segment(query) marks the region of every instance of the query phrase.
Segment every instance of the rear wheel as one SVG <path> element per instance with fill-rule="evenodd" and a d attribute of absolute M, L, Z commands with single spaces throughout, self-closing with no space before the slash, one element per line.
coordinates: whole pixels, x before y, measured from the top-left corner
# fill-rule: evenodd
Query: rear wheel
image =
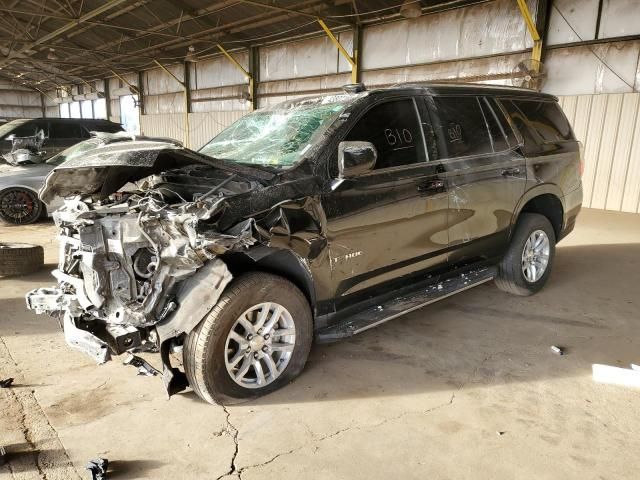
<path fill-rule="evenodd" d="M 495 280 L 496 285 L 503 291 L 514 294 L 524 296 L 532 295 L 541 289 L 547 281 L 551 271 L 552 264 L 555 254 L 555 245 L 556 239 L 554 231 L 548 219 L 543 215 L 532 213 L 523 213 L 519 220 L 508 251 L 499 265 L 498 274 Z"/>
<path fill-rule="evenodd" d="M 307 299 L 297 287 L 282 277 L 260 272 L 254 272 L 242 276 L 231 283 L 214 308 L 189 335 L 184 347 L 183 359 L 188 380 L 195 393 L 209 403 L 229 404 L 261 396 L 284 386 L 301 373 L 307 359 L 312 341 L 312 317 Z"/>
<path fill-rule="evenodd" d="M 23 225 L 36 222 L 41 216 L 44 210 L 44 206 L 35 193 L 28 189 L 17 187 L 6 189 L 0 193 L 0 219 L 10 223 Z"/>

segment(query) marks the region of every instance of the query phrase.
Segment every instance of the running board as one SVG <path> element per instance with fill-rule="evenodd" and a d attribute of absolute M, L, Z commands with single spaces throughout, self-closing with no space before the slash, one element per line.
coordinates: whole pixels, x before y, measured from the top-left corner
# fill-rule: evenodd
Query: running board
<path fill-rule="evenodd" d="M 496 275 L 496 267 L 489 267 L 470 271 L 428 286 L 424 289 L 414 291 L 383 304 L 368 308 L 351 316 L 336 324 L 322 329 L 316 332 L 316 343 L 327 343 L 352 336 L 408 313 L 458 293 L 472 288 L 492 280 Z"/>

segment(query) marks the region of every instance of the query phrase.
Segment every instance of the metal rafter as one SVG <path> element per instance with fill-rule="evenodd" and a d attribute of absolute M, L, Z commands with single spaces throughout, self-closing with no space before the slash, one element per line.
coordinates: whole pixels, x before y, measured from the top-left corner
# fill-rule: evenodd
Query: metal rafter
<path fill-rule="evenodd" d="M 100 15 L 122 3 L 127 0 L 109 0 L 99 7 L 79 17 L 74 21 L 69 22 L 63 26 L 34 40 L 33 45 L 29 46 L 24 46 L 12 55 L 21 55 L 26 54 L 30 56 L 29 52 L 33 47 L 46 42 L 55 38 L 74 28 L 79 24 L 85 21 Z M 13 58 L 7 58 L 3 59 L 0 59 L 0 66 L 5 65 L 10 62 Z"/>

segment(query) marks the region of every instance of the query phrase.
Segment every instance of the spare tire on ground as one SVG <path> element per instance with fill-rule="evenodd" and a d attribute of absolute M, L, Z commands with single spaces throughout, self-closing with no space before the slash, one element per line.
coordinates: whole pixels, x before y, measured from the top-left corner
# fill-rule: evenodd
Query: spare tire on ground
<path fill-rule="evenodd" d="M 44 251 L 42 246 L 20 243 L 0 243 L 0 275 L 6 276 L 27 274 L 35 272 L 41 269 L 44 263 Z"/>

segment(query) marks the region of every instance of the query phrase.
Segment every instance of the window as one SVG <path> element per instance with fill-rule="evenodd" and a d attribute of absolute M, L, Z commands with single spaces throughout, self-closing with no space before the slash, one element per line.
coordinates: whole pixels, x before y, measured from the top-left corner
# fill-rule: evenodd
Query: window
<path fill-rule="evenodd" d="M 507 142 L 510 148 L 517 147 L 520 143 L 520 141 L 516 135 L 508 118 L 500 107 L 497 101 L 493 98 L 484 98 L 485 101 L 493 111 L 494 117 L 498 123 L 501 130 L 507 139 Z"/>
<path fill-rule="evenodd" d="M 477 97 L 433 97 L 440 124 L 435 129 L 437 139 L 442 151 L 440 158 L 453 158 L 463 156 L 488 154 L 493 152 L 492 145 L 484 115 Z"/>
<path fill-rule="evenodd" d="M 61 118 L 68 118 L 70 117 L 69 108 L 69 104 L 67 103 L 63 103 L 59 105 L 59 113 Z"/>
<path fill-rule="evenodd" d="M 31 121 L 23 124 L 14 129 L 10 133 L 17 137 L 28 137 L 36 135 L 37 131 L 37 126 L 35 122 Z"/>
<path fill-rule="evenodd" d="M 99 119 L 107 119 L 106 104 L 106 99 L 102 98 L 94 101 L 94 118 Z"/>
<path fill-rule="evenodd" d="M 93 108 L 92 101 L 90 100 L 86 100 L 81 102 L 81 110 L 82 118 L 86 118 L 90 119 L 93 118 Z"/>
<path fill-rule="evenodd" d="M 140 134 L 138 103 L 138 97 L 134 95 L 127 95 L 119 97 L 120 105 L 120 121 L 127 132 L 135 134 Z"/>
<path fill-rule="evenodd" d="M 55 139 L 78 138 L 88 138 L 89 136 L 82 128 L 79 124 L 71 122 L 53 122 L 52 120 L 50 127 L 50 138 Z"/>
<path fill-rule="evenodd" d="M 80 110 L 80 106 L 79 102 L 73 102 L 69 104 L 70 114 L 70 118 L 81 118 Z"/>
<path fill-rule="evenodd" d="M 571 128 L 559 105 L 555 102 L 551 101 L 539 101 L 513 100 L 512 102 L 515 106 L 524 116 L 528 125 L 542 141 L 551 143 L 569 140 L 573 139 Z"/>
<path fill-rule="evenodd" d="M 425 162 L 426 157 L 423 134 L 416 105 L 413 99 L 404 99 L 380 104 L 371 109 L 360 119 L 347 136 L 346 141 L 369 141 L 377 148 L 378 156 L 375 168 L 379 169 Z"/>
<path fill-rule="evenodd" d="M 496 114 L 489 104 L 486 98 L 480 99 L 480 104 L 485 118 L 492 142 L 494 152 L 501 152 L 509 149 L 509 144 L 507 141 L 503 127 L 498 121 Z"/>

